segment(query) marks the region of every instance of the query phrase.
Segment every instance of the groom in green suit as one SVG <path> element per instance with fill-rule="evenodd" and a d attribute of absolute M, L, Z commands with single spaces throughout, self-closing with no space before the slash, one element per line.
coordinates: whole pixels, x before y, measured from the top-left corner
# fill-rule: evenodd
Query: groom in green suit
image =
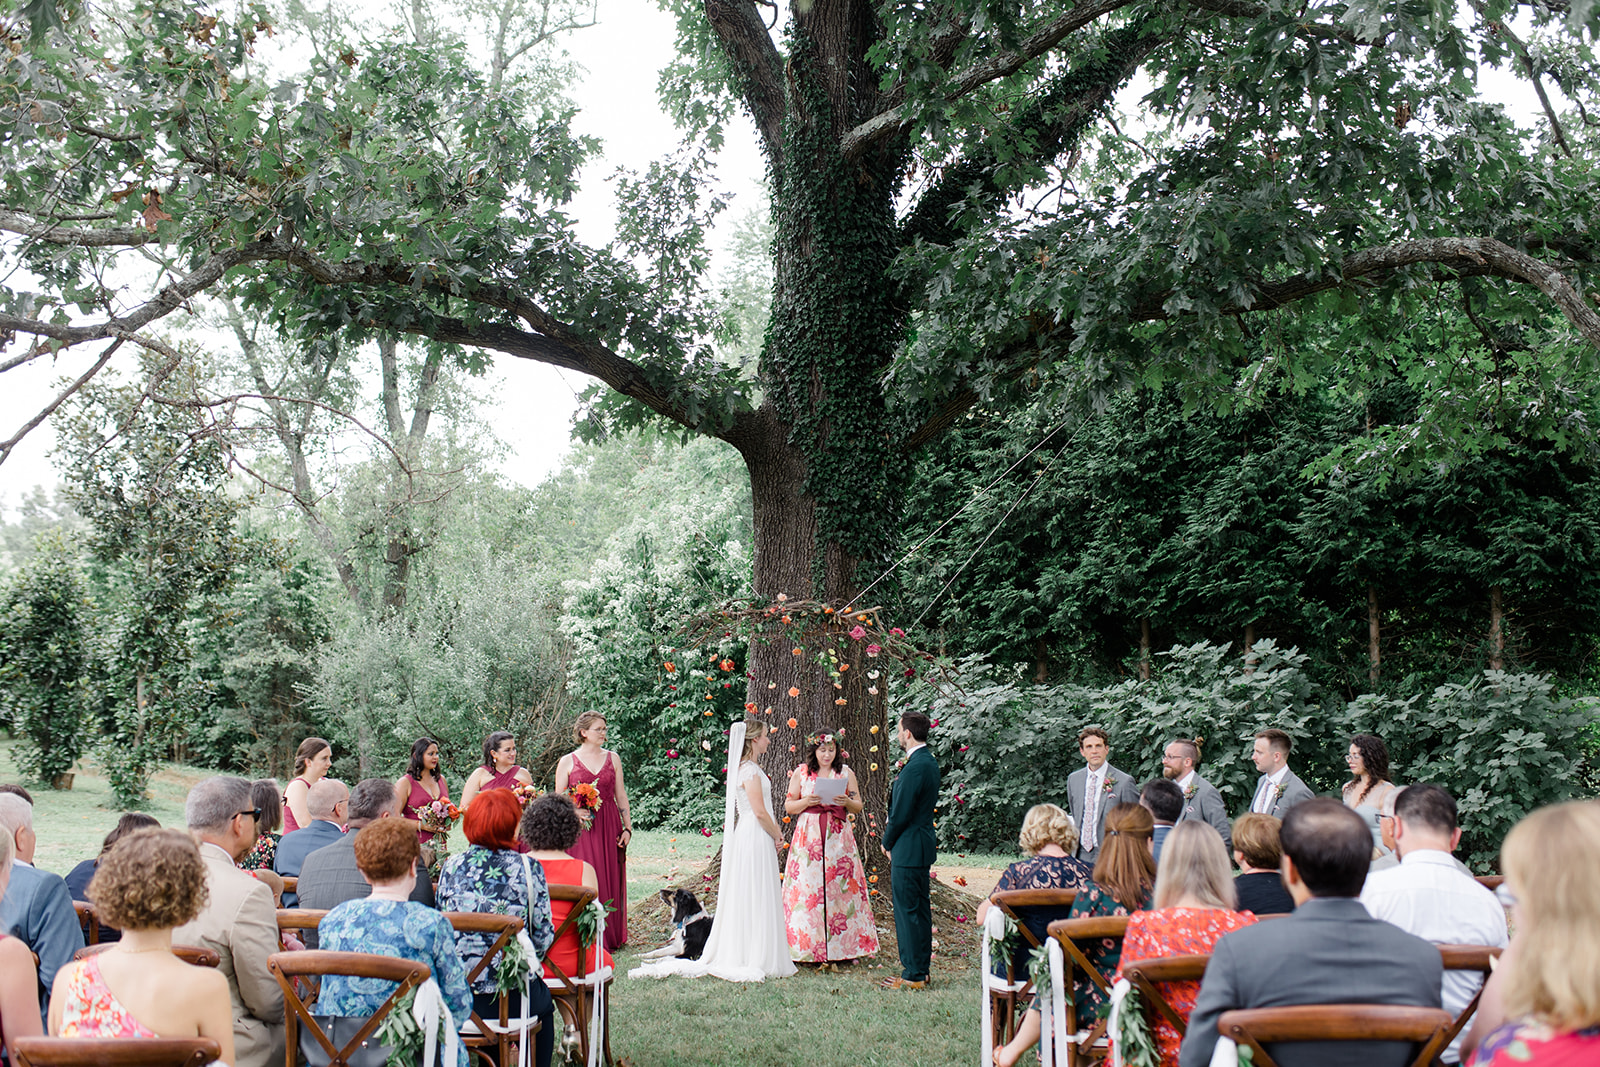
<path fill-rule="evenodd" d="M 940 784 L 940 770 L 926 744 L 931 720 L 922 712 L 908 711 L 900 719 L 896 737 L 906 753 L 904 764 L 891 787 L 889 810 L 882 838 L 882 848 L 891 861 L 891 888 L 902 975 L 883 981 L 884 989 L 921 989 L 927 987 L 930 971 L 932 939 L 930 872 L 936 850 L 933 822 Z"/>

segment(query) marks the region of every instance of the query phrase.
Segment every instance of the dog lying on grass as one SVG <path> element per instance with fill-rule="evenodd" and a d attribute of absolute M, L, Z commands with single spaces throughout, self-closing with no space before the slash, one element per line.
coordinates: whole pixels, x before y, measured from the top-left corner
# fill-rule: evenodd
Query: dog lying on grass
<path fill-rule="evenodd" d="M 712 926 L 713 916 L 705 911 L 693 892 L 683 888 L 672 889 L 660 889 L 660 896 L 672 913 L 673 933 L 666 945 L 641 955 L 642 960 L 651 960 L 676 957 L 696 960 L 700 958 Z"/>

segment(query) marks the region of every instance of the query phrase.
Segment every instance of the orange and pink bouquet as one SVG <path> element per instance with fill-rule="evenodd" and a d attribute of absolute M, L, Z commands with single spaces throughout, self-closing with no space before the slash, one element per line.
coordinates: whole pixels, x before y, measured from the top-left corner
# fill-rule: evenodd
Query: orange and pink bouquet
<path fill-rule="evenodd" d="M 596 811 L 602 806 L 602 799 L 598 790 L 594 783 L 584 782 L 570 785 L 566 792 L 580 810 L 584 810 L 592 812 Z"/>

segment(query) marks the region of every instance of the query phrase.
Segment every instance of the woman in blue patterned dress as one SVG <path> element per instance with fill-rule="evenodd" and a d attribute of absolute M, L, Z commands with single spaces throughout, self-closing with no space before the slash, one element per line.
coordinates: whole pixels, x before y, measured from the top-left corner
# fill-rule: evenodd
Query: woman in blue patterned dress
<path fill-rule="evenodd" d="M 370 897 L 343 902 L 331 910 L 318 926 L 321 949 L 361 952 L 397 957 L 428 964 L 457 1029 L 470 1017 L 471 998 L 450 922 L 440 912 L 408 899 L 415 885 L 420 848 L 415 830 L 402 819 L 379 819 L 359 831 L 353 844 L 357 866 L 372 886 Z M 362 1017 L 375 1013 L 394 990 L 395 982 L 330 974 L 323 980 L 318 1001 L 318 1014 Z M 467 1067 L 466 1048 L 459 1046 L 456 1067 Z"/>
<path fill-rule="evenodd" d="M 492 913 L 522 918 L 530 940 L 541 959 L 555 940 L 548 889 L 542 865 L 517 852 L 515 845 L 522 809 L 512 790 L 498 789 L 482 791 L 467 811 L 462 824 L 470 847 L 445 862 L 437 889 L 439 907 L 446 911 Z M 555 1033 L 553 1001 L 544 982 L 538 960 L 530 960 L 529 1001 L 526 1013 L 539 1016 L 542 1024 L 535 1040 L 535 1067 L 550 1067 Z M 498 999 L 492 966 L 486 968 L 473 983 L 473 1006 L 485 1020 L 498 1020 Z M 456 939 L 458 953 L 469 973 L 486 954 L 493 940 L 487 933 L 459 932 Z M 520 992 L 511 998 L 511 1017 L 516 1018 L 524 1014 Z"/>

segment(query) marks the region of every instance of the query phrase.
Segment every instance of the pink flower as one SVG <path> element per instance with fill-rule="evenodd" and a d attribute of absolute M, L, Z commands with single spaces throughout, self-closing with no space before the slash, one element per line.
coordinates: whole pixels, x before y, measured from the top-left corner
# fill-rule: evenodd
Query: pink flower
<path fill-rule="evenodd" d="M 855 640 L 863 640 L 866 636 L 866 632 L 864 628 L 858 624 L 849 631 L 849 636 Z"/>
<path fill-rule="evenodd" d="M 890 630 L 891 634 L 898 637 L 905 637 L 905 631 L 897 627 Z"/>
<path fill-rule="evenodd" d="M 667 753 L 666 753 L 669 759 L 675 759 L 679 758 L 679 752 L 675 749 L 668 749 Z"/>
<path fill-rule="evenodd" d="M 882 651 L 881 646 L 874 644 L 869 644 L 866 649 L 866 652 L 869 657 L 877 657 Z"/>
<path fill-rule="evenodd" d="M 709 828 L 702 828 L 701 832 L 703 836 L 708 838 L 713 836 L 713 831 Z M 709 878 L 709 874 L 707 877 Z"/>

